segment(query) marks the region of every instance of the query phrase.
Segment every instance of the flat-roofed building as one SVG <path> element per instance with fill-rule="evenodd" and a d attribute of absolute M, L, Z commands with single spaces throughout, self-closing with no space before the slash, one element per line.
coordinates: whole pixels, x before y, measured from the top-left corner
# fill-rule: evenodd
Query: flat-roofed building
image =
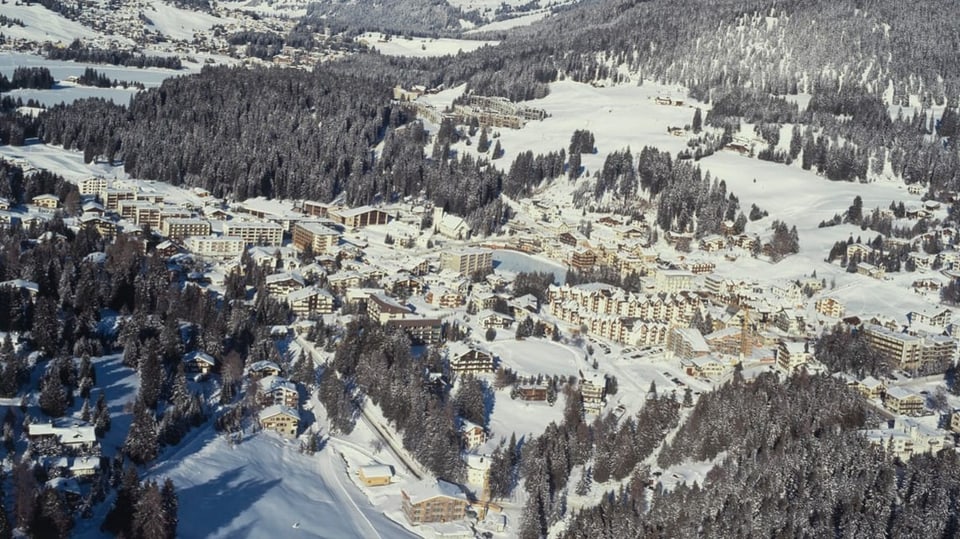
<path fill-rule="evenodd" d="M 238 237 L 222 236 L 191 236 L 186 239 L 186 247 L 193 253 L 202 256 L 217 258 L 231 258 L 239 256 L 243 253 L 246 245 L 246 241 Z"/>
<path fill-rule="evenodd" d="M 106 210 L 118 211 L 119 203 L 127 200 L 131 201 L 136 199 L 136 191 L 132 189 L 128 189 L 108 188 L 102 192 L 103 203 Z"/>
<path fill-rule="evenodd" d="M 487 249 L 460 249 L 441 253 L 441 267 L 446 270 L 454 271 L 462 275 L 470 275 L 479 271 L 486 272 L 492 270 L 492 251 Z"/>
<path fill-rule="evenodd" d="M 292 244 L 294 248 L 301 250 L 305 250 L 309 247 L 315 254 L 324 254 L 332 251 L 339 241 L 340 233 L 319 223 L 311 222 L 303 222 L 295 224 L 292 231 Z"/>
<path fill-rule="evenodd" d="M 163 235 L 171 239 L 183 239 L 192 236 L 209 236 L 211 233 L 211 224 L 207 220 L 195 218 L 171 218 L 163 220 L 161 227 L 161 231 Z"/>
<path fill-rule="evenodd" d="M 225 222 L 223 228 L 223 232 L 225 236 L 231 236 L 240 238 L 249 244 L 259 245 L 278 246 L 282 244 L 283 232 L 283 228 L 280 224 L 269 222 Z"/>
<path fill-rule="evenodd" d="M 107 181 L 104 177 L 95 177 L 82 178 L 78 183 L 78 190 L 81 195 L 88 195 L 101 196 L 102 192 L 106 191 L 107 187 Z"/>

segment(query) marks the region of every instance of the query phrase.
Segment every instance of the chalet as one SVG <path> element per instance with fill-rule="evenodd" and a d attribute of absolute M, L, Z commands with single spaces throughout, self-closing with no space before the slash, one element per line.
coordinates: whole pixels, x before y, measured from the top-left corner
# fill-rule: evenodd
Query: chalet
<path fill-rule="evenodd" d="M 920 395 L 908 389 L 900 387 L 892 387 L 887 390 L 884 401 L 884 405 L 888 410 L 897 415 L 914 416 L 922 415 L 924 411 L 924 398 Z"/>
<path fill-rule="evenodd" d="M 90 201 L 83 203 L 81 209 L 83 216 L 89 215 L 93 215 L 101 217 L 105 216 L 105 210 L 103 206 L 99 203 L 95 201 Z"/>
<path fill-rule="evenodd" d="M 466 344 L 462 342 L 452 342 L 448 344 L 447 356 L 449 364 L 452 371 L 457 374 L 485 374 L 494 372 L 494 358 L 492 353 L 472 344 Z"/>
<path fill-rule="evenodd" d="M 39 208 L 47 210 L 54 210 L 58 208 L 60 203 L 60 200 L 58 196 L 50 194 L 42 194 L 32 198 L 31 203 Z"/>
<path fill-rule="evenodd" d="M 269 294 L 275 296 L 284 296 L 290 293 L 304 288 L 305 284 L 303 279 L 299 274 L 287 272 L 282 272 L 273 274 L 267 275 L 265 279 L 266 288 Z"/>
<path fill-rule="evenodd" d="M 872 376 L 867 376 L 867 377 L 857 382 L 856 388 L 865 398 L 872 399 L 883 398 L 886 392 L 886 384 L 882 381 L 877 379 Z"/>
<path fill-rule="evenodd" d="M 37 442 L 43 440 L 54 440 L 69 450 L 78 452 L 99 454 L 99 447 L 94 427 L 90 425 L 82 425 L 78 423 L 33 423 L 28 426 L 27 435 L 31 442 Z"/>
<path fill-rule="evenodd" d="M 478 319 L 482 326 L 487 329 L 491 328 L 504 329 L 510 328 L 514 321 L 514 318 L 505 314 L 490 310 L 484 310 L 478 313 Z"/>
<path fill-rule="evenodd" d="M 216 361 L 214 357 L 202 351 L 195 351 L 186 354 L 183 358 L 184 365 L 186 372 L 194 372 L 202 374 L 207 374 L 216 368 Z"/>
<path fill-rule="evenodd" d="M 711 356 L 703 356 L 682 363 L 683 368 L 688 375 L 704 379 L 713 380 L 717 379 L 725 373 L 727 369 L 726 365 L 715 358 Z"/>
<path fill-rule="evenodd" d="M 845 306 L 838 300 L 832 297 L 820 298 L 815 303 L 815 310 L 819 313 L 834 318 L 843 318 L 845 311 Z"/>
<path fill-rule="evenodd" d="M 291 292 L 287 295 L 286 300 L 295 315 L 303 317 L 312 317 L 319 314 L 329 314 L 334 312 L 334 297 L 326 290 L 315 286 L 312 286 Z"/>
<path fill-rule="evenodd" d="M 702 250 L 708 252 L 714 252 L 722 250 L 726 244 L 726 240 L 722 236 L 716 235 L 710 235 L 701 239 L 699 247 Z"/>
<path fill-rule="evenodd" d="M 440 287 L 435 287 L 428 291 L 425 297 L 427 303 L 443 308 L 455 308 L 463 305 L 465 298 L 460 292 Z"/>
<path fill-rule="evenodd" d="M 299 413 L 295 408 L 287 407 L 282 405 L 274 404 L 261 411 L 258 416 L 261 427 L 266 430 L 272 430 L 287 438 L 292 438 L 296 437 L 298 431 L 300 418 Z"/>
<path fill-rule="evenodd" d="M 81 226 L 85 228 L 91 228 L 105 238 L 111 238 L 115 236 L 117 232 L 117 226 L 114 222 L 95 215 L 84 215 L 81 219 Z"/>
<path fill-rule="evenodd" d="M 390 484 L 393 479 L 393 471 L 392 467 L 385 465 L 367 465 L 358 467 L 357 475 L 359 480 L 366 486 L 381 486 Z"/>
<path fill-rule="evenodd" d="M 278 376 L 282 374 L 281 369 L 276 363 L 265 360 L 261 360 L 253 363 L 247 367 L 246 371 L 248 375 L 258 380 L 265 377 L 274 376 Z"/>
<path fill-rule="evenodd" d="M 526 385 L 522 385 L 517 388 L 517 395 L 520 400 L 529 401 L 547 401 L 548 391 L 546 386 Z"/>
<path fill-rule="evenodd" d="M 158 255 L 163 257 L 168 258 L 177 254 L 181 252 L 181 247 L 172 241 L 167 240 L 162 242 L 156 246 L 155 251 Z"/>
<path fill-rule="evenodd" d="M 434 213 L 434 217 L 435 231 L 441 235 L 453 239 L 465 239 L 469 234 L 469 228 L 465 220 L 461 217 L 454 215 L 445 213 L 441 208 L 435 208 Z"/>
<path fill-rule="evenodd" d="M 486 433 L 483 427 L 462 418 L 459 430 L 461 436 L 465 447 L 471 449 L 481 445 L 486 439 Z"/>
<path fill-rule="evenodd" d="M 9 200 L 3 197 L 0 197 L 0 211 L 7 211 L 9 210 L 11 206 Z"/>
<path fill-rule="evenodd" d="M 464 519 L 470 501 L 458 486 L 441 480 L 433 481 L 425 480 L 405 487 L 401 491 L 401 498 L 403 513 L 410 524 L 415 526 L 422 523 L 449 522 Z"/>
<path fill-rule="evenodd" d="M 584 271 L 593 268 L 597 263 L 597 258 L 596 253 L 589 249 L 578 249 L 571 254 L 570 261 L 570 266 L 576 269 Z"/>
<path fill-rule="evenodd" d="M 296 409 L 299 403 L 299 394 L 295 384 L 279 376 L 273 375 L 262 378 L 258 382 L 260 389 L 260 399 L 262 405 L 280 405 Z"/>
<path fill-rule="evenodd" d="M 716 265 L 712 262 L 699 261 L 695 262 L 687 263 L 687 270 L 696 275 L 702 275 L 712 273 L 716 269 Z"/>

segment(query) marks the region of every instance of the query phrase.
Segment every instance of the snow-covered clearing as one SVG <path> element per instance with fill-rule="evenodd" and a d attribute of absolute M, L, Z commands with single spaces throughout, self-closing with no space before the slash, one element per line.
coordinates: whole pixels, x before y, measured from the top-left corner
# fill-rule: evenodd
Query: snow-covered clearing
<path fill-rule="evenodd" d="M 490 350 L 499 356 L 503 365 L 522 375 L 532 375 L 575 374 L 589 365 L 585 360 L 585 355 L 583 351 L 570 346 L 541 339 L 529 339 L 518 341 L 511 338 L 489 344 Z M 501 334 L 508 334 L 512 336 L 513 332 L 503 329 Z"/>
<path fill-rule="evenodd" d="M 186 538 L 242 537 L 289 537 L 293 534 L 331 538 L 358 537 L 414 537 L 371 504 L 360 490 L 347 478 L 345 461 L 329 446 L 312 456 L 299 453 L 297 442 L 285 441 L 271 433 L 261 433 L 249 437 L 237 445 L 230 445 L 223 436 L 215 436 L 211 435 L 197 438 L 178 448 L 177 453 L 150 469 L 150 476 L 171 478 L 177 486 L 180 506 L 178 536 Z"/>
<path fill-rule="evenodd" d="M 358 41 L 364 42 L 381 53 L 390 56 L 432 57 L 448 55 L 455 55 L 459 52 L 470 52 L 486 45 L 497 45 L 497 41 L 485 41 L 444 38 L 407 38 L 399 36 L 386 36 L 380 33 L 367 33 L 357 37 Z"/>
<path fill-rule="evenodd" d="M 223 25 L 236 24 L 237 20 L 219 17 L 206 13 L 179 8 L 162 2 L 153 2 L 148 9 L 144 10 L 143 15 L 150 20 L 152 28 L 170 39 L 189 41 L 193 39 L 195 33 L 208 30 L 215 25 Z"/>
<path fill-rule="evenodd" d="M 124 45 L 132 45 L 129 39 L 118 36 L 108 37 L 78 22 L 70 20 L 60 14 L 50 10 L 37 3 L 28 4 L 14 1 L 6 1 L 0 10 L 7 17 L 11 19 L 18 19 L 24 23 L 23 27 L 16 25 L 3 27 L 2 32 L 7 39 L 21 39 L 39 42 L 46 42 L 69 44 L 76 38 L 106 40 L 112 40 Z"/>

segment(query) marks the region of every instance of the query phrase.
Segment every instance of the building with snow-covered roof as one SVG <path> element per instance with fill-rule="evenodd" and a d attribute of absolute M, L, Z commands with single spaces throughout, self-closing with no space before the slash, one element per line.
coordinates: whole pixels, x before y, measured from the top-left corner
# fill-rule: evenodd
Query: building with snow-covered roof
<path fill-rule="evenodd" d="M 194 351 L 184 355 L 183 359 L 185 370 L 188 372 L 195 372 L 203 374 L 207 374 L 213 370 L 216 366 L 216 360 L 213 356 L 202 351 Z"/>
<path fill-rule="evenodd" d="M 186 239 L 186 248 L 193 253 L 204 257 L 219 258 L 233 258 L 241 255 L 246 245 L 246 241 L 240 237 L 220 236 L 191 236 Z"/>
<path fill-rule="evenodd" d="M 78 423 L 62 422 L 34 423 L 28 425 L 27 435 L 30 440 L 35 441 L 52 438 L 70 450 L 87 452 L 91 451 L 100 452 L 94 427 L 90 425 L 82 425 Z"/>
<path fill-rule="evenodd" d="M 299 394 L 295 384 L 286 379 L 276 375 L 271 375 L 260 379 L 258 382 L 261 394 L 261 404 L 267 405 L 276 404 L 285 406 L 291 408 L 297 408 L 299 404 Z"/>
<path fill-rule="evenodd" d="M 808 363 L 811 358 L 811 354 L 808 343 L 782 340 L 779 344 L 777 351 L 777 364 L 784 370 L 789 373 L 794 372 Z"/>
<path fill-rule="evenodd" d="M 892 387 L 887 389 L 884 401 L 884 405 L 888 410 L 897 415 L 914 416 L 922 415 L 925 409 L 923 396 L 905 388 L 899 387 Z"/>
<path fill-rule="evenodd" d="M 305 284 L 303 279 L 298 273 L 286 272 L 280 272 L 265 276 L 265 285 L 269 294 L 275 296 L 284 296 L 294 291 L 304 288 Z"/>
<path fill-rule="evenodd" d="M 367 314 L 370 318 L 383 324 L 390 320 L 401 320 L 412 314 L 412 309 L 381 293 L 375 293 L 369 295 L 366 301 L 366 306 Z"/>
<path fill-rule="evenodd" d="M 606 379 L 601 373 L 593 372 L 589 372 L 585 373 L 581 371 L 580 376 L 579 388 L 584 407 L 586 413 L 590 413 L 599 414 L 604 405 L 604 400 L 606 385 Z"/>
<path fill-rule="evenodd" d="M 374 225 L 388 224 L 390 218 L 389 214 L 382 210 L 369 206 L 361 206 L 354 208 L 330 209 L 328 212 L 329 217 L 335 222 L 349 228 L 356 228 Z"/>
<path fill-rule="evenodd" d="M 223 224 L 223 232 L 224 236 L 241 238 L 247 244 L 259 245 L 278 246 L 282 244 L 283 232 L 283 227 L 279 224 L 271 222 L 246 222 L 230 221 Z"/>
<path fill-rule="evenodd" d="M 464 445 L 469 449 L 475 448 L 482 444 L 486 439 L 486 430 L 481 426 L 465 419 L 461 419 L 459 429 Z"/>
<path fill-rule="evenodd" d="M 295 315 L 303 317 L 309 317 L 321 314 L 329 314 L 335 311 L 334 297 L 327 290 L 314 286 L 310 286 L 291 292 L 286 296 L 286 300 Z"/>
<path fill-rule="evenodd" d="M 271 430 L 276 432 L 287 438 L 292 438 L 296 437 L 298 431 L 300 418 L 299 413 L 295 408 L 275 404 L 266 408 L 259 413 L 258 417 L 261 427 L 266 430 Z"/>
<path fill-rule="evenodd" d="M 682 328 L 678 327 L 672 329 L 668 335 L 666 346 L 667 353 L 674 357 L 685 360 L 706 355 L 710 353 L 710 348 L 700 331 L 695 328 Z"/>
<path fill-rule="evenodd" d="M 488 249 L 481 249 L 472 248 L 468 249 L 459 249 L 442 252 L 440 260 L 442 269 L 452 271 L 461 275 L 469 275 L 479 272 L 488 272 L 492 270 L 492 251 Z"/>
<path fill-rule="evenodd" d="M 394 475 L 392 467 L 387 465 L 367 465 L 365 466 L 360 466 L 357 471 L 357 476 L 362 483 L 367 486 L 381 486 L 391 484 Z"/>
<path fill-rule="evenodd" d="M 292 243 L 293 247 L 302 251 L 308 248 L 315 254 L 321 254 L 331 252 L 339 241 L 341 233 L 318 222 L 299 222 L 293 226 L 292 233 Z"/>
<path fill-rule="evenodd" d="M 249 365 L 246 369 L 246 373 L 257 379 L 270 376 L 278 376 L 282 374 L 281 369 L 277 364 L 271 361 L 264 360 L 260 360 Z"/>
<path fill-rule="evenodd" d="M 466 515 L 466 510 L 469 505 L 469 499 L 457 485 L 441 480 L 434 482 L 426 479 L 422 481 L 406 486 L 401 491 L 401 501 L 404 514 L 410 524 L 417 525 L 424 523 L 449 522 L 463 519 Z"/>
<path fill-rule="evenodd" d="M 870 349 L 899 369 L 915 374 L 927 375 L 945 372 L 954 363 L 956 356 L 956 340 L 950 337 L 940 335 L 924 336 L 913 335 L 892 330 L 886 327 L 873 324 L 864 324 L 863 334 Z"/>
<path fill-rule="evenodd" d="M 449 364 L 452 371 L 457 374 L 486 374 L 494 372 L 494 357 L 492 353 L 475 344 L 456 341 L 447 344 L 447 355 Z"/>
<path fill-rule="evenodd" d="M 867 439 L 873 444 L 884 449 L 899 459 L 904 461 L 918 454 L 936 454 L 942 450 L 953 446 L 950 436 L 944 431 L 924 424 L 916 419 L 903 417 L 894 419 L 891 425 L 884 428 L 870 429 L 863 431 Z"/>
<path fill-rule="evenodd" d="M 191 236 L 209 236 L 211 233 L 211 226 L 210 222 L 204 219 L 192 218 L 169 218 L 163 220 L 161 224 L 161 233 L 168 238 L 181 240 Z"/>

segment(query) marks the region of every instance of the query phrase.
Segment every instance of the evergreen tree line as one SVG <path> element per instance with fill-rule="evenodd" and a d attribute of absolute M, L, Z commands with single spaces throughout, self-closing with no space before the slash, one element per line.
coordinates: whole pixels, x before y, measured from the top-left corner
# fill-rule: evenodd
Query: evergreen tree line
<path fill-rule="evenodd" d="M 45 45 L 43 49 L 44 56 L 48 59 L 80 62 L 85 63 L 107 64 L 141 68 L 152 67 L 171 69 L 182 69 L 182 64 L 179 58 L 175 56 L 164 57 L 141 54 L 126 50 L 116 49 L 105 49 L 86 44 L 78 37 L 68 47 L 59 47 L 52 45 Z"/>
<path fill-rule="evenodd" d="M 565 532 L 566 537 L 651 537 L 830 536 L 887 537 L 956 535 L 958 523 L 954 512 L 960 501 L 960 476 L 957 472 L 957 456 L 951 452 L 913 457 L 909 462 L 897 462 L 881 448 L 870 445 L 856 429 L 862 428 L 868 414 L 865 402 L 837 380 L 800 374 L 783 382 L 766 373 L 750 383 L 735 381 L 701 398 L 672 442 L 666 445 L 657 459 L 660 466 L 674 465 L 686 460 L 716 462 L 703 484 L 681 484 L 668 491 L 658 485 L 648 498 L 645 489 L 624 488 L 607 493 L 599 505 L 577 513 Z"/>
<path fill-rule="evenodd" d="M 55 82 L 48 68 L 44 67 L 16 67 L 11 78 L 8 80 L 4 74 L 0 74 L 0 92 L 8 92 L 15 89 L 51 89 Z"/>

